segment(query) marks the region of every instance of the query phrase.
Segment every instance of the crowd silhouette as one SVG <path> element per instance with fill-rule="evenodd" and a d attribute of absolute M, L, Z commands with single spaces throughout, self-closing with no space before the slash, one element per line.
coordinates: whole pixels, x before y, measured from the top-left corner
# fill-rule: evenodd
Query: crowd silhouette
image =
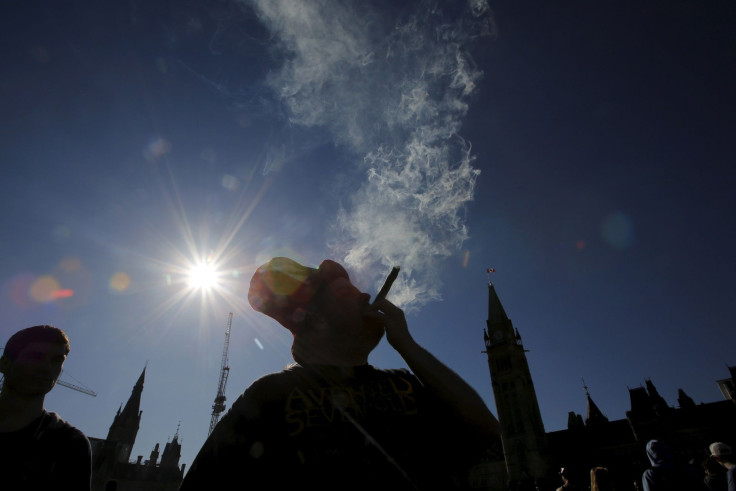
<path fill-rule="evenodd" d="M 714 442 L 708 446 L 693 448 L 677 448 L 676 454 L 665 441 L 653 439 L 642 445 L 642 453 L 646 453 L 650 463 L 648 467 L 643 467 L 640 462 L 633 462 L 628 466 L 617 465 L 609 467 L 605 465 L 597 465 L 590 468 L 587 475 L 584 469 L 573 470 L 569 467 L 562 468 L 559 473 L 559 486 L 556 491 L 695 491 L 736 491 L 736 484 L 734 477 L 736 466 L 732 446 L 723 442 Z M 534 487 L 537 491 L 553 491 L 554 487 L 542 487 L 538 481 Z M 526 489 L 532 489 L 531 485 L 527 484 Z"/>

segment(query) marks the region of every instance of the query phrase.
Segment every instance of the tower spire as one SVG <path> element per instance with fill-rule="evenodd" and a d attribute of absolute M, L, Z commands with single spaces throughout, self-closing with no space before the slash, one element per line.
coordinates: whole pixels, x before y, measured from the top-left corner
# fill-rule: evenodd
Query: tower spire
<path fill-rule="evenodd" d="M 585 422 L 586 426 L 588 426 L 605 423 L 609 421 L 607 417 L 603 414 L 594 402 L 591 397 L 588 390 L 588 386 L 586 385 L 583 377 L 581 377 L 583 383 L 583 387 L 586 395 L 587 403 L 587 410 Z"/>
<path fill-rule="evenodd" d="M 667 403 L 664 399 L 658 392 L 652 381 L 650 379 L 646 379 L 645 382 L 647 392 L 650 397 L 654 411 L 659 416 L 663 416 L 668 413 L 671 409 Z"/>
<path fill-rule="evenodd" d="M 488 324 L 498 324 L 510 321 L 506 314 L 504 309 L 496 292 L 493 283 L 489 282 L 488 285 L 489 292 L 488 307 Z"/>
<path fill-rule="evenodd" d="M 678 392 L 678 403 L 680 408 L 690 408 L 695 407 L 695 403 L 693 399 L 685 393 L 683 389 L 679 387 Z"/>
<path fill-rule="evenodd" d="M 176 432 L 171 442 L 167 442 L 161 455 L 161 461 L 160 466 L 163 468 L 177 468 L 181 453 L 181 444 L 178 440 L 181 421 L 179 421 Z"/>
<path fill-rule="evenodd" d="M 120 455 L 119 460 L 124 462 L 128 460 L 134 445 L 139 427 L 142 413 L 140 410 L 141 397 L 144 384 L 147 365 L 146 364 L 133 389 L 131 395 L 122 410 L 119 409 L 108 432 L 107 441 L 114 442 L 120 450 Z"/>
<path fill-rule="evenodd" d="M 495 401 L 501 430 L 501 434 L 508 478 L 512 480 L 538 479 L 548 475 L 550 467 L 546 435 L 524 348 L 521 342 L 521 337 L 506 314 L 493 284 L 489 282 L 488 316 L 484 338 Z"/>

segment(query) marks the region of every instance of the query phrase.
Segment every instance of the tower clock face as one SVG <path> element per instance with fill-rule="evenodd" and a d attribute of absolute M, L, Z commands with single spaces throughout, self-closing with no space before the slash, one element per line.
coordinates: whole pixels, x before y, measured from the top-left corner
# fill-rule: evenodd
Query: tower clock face
<path fill-rule="evenodd" d="M 500 341 L 503 337 L 503 332 L 500 330 L 496 330 L 494 333 L 494 338 L 498 341 Z"/>

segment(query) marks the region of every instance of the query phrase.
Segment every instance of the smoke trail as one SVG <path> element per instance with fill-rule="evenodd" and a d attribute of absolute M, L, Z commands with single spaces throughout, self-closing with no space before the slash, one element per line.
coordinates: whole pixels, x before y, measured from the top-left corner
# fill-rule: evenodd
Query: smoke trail
<path fill-rule="evenodd" d="M 494 30 L 486 0 L 470 0 L 462 12 L 444 12 L 434 3 L 417 2 L 413 12 L 393 13 L 376 7 L 379 2 L 250 0 L 258 16 L 280 42 L 286 61 L 268 81 L 288 109 L 291 124 L 327 127 L 338 143 L 348 146 L 364 157 L 359 165 L 367 178 L 351 196 L 349 204 L 338 212 L 329 245 L 354 271 L 373 276 L 378 287 L 391 266 L 399 264 L 403 268 L 390 297 L 409 311 L 440 298 L 437 261 L 456 253 L 469 234 L 463 219 L 464 206 L 471 200 L 479 170 L 474 168 L 470 145 L 458 135 L 471 96 L 481 75 L 465 52 L 470 43 Z"/>

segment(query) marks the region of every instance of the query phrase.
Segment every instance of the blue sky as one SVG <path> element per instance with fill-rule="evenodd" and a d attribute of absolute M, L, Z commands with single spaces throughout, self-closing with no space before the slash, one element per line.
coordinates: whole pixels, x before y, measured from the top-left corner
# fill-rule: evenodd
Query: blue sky
<path fill-rule="evenodd" d="M 650 379 L 673 407 L 679 387 L 700 403 L 721 399 L 716 383 L 735 362 L 733 322 L 736 178 L 733 166 L 736 102 L 735 13 L 732 2 L 565 2 L 403 2 L 230 2 L 73 2 L 6 2 L 0 9 L 3 41 L 0 110 L 0 223 L 5 233 L 0 245 L 0 343 L 21 327 L 48 322 L 66 330 L 73 345 L 62 379 L 96 390 L 95 398 L 58 386 L 45 403 L 90 436 L 105 437 L 114 415 L 147 363 L 141 427 L 133 454 L 148 457 L 156 442 L 166 443 L 181 423 L 182 461 L 189 466 L 206 436 L 217 385 L 228 312 L 234 312 L 227 397 L 230 404 L 254 379 L 289 364 L 290 333 L 247 306 L 247 284 L 255 267 L 276 254 L 315 265 L 326 256 L 346 263 L 357 285 L 374 295 L 393 263 L 403 268 L 389 298 L 404 306 L 415 338 L 471 383 L 495 412 L 483 342 L 489 278 L 523 339 L 547 431 L 565 429 L 568 411 L 585 412 L 582 376 L 599 408 L 611 419 L 621 419 L 629 407 L 628 390 Z M 217 268 L 218 287 L 205 291 L 189 289 L 186 276 L 195 264 L 208 261 Z M 382 368 L 404 365 L 384 342 L 369 361 Z"/>

